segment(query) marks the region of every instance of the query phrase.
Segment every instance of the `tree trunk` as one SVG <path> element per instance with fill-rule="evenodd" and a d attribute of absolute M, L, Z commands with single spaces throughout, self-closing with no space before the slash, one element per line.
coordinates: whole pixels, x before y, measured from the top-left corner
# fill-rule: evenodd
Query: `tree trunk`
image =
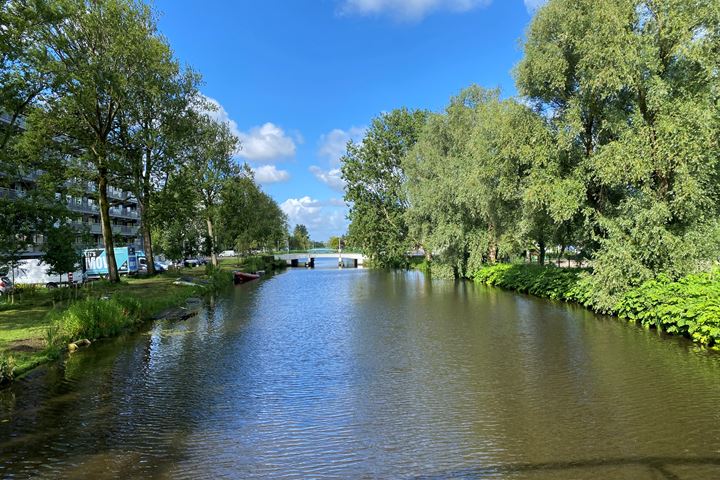
<path fill-rule="evenodd" d="M 561 246 L 558 257 L 558 266 L 561 266 L 561 258 L 563 255 L 566 248 L 566 246 L 565 245 L 561 245 Z M 569 268 L 569 263 L 568 266 Z"/>
<path fill-rule="evenodd" d="M 211 218 L 207 215 L 206 222 L 207 220 L 208 236 L 208 241 L 210 242 L 209 249 L 209 253 L 210 251 L 212 265 L 216 267 L 218 266 L 218 259 L 215 250 L 215 244 L 213 223 Z"/>
<path fill-rule="evenodd" d="M 108 280 L 113 283 L 118 283 L 120 279 L 114 253 L 114 245 L 110 218 L 109 213 L 109 204 L 107 192 L 107 172 L 102 168 L 99 173 L 98 184 L 98 195 L 101 220 L 101 226 L 108 268 Z"/>
<path fill-rule="evenodd" d="M 541 265 L 545 265 L 546 245 L 544 241 L 540 241 L 538 244 L 539 252 L 538 259 L 538 263 Z"/>
<path fill-rule="evenodd" d="M 488 227 L 489 238 L 490 238 L 488 250 L 488 262 L 491 264 L 495 264 L 497 261 L 497 243 L 495 237 L 495 230 L 493 224 Z"/>
<path fill-rule="evenodd" d="M 155 275 L 156 273 L 154 262 L 154 257 L 150 227 L 145 224 L 143 226 L 143 232 L 144 252 L 146 257 L 147 271 L 148 275 Z"/>
<path fill-rule="evenodd" d="M 154 257 L 152 243 L 150 222 L 146 215 L 149 205 L 149 200 L 147 195 L 143 195 L 143 198 L 139 199 L 140 216 L 143 235 L 144 252 L 145 254 L 147 269 L 147 273 L 151 276 L 156 274 L 154 263 Z"/>

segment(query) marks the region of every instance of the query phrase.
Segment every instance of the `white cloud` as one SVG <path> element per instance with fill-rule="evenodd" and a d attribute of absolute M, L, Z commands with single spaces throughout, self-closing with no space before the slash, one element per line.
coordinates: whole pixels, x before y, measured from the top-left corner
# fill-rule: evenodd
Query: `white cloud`
<path fill-rule="evenodd" d="M 524 3 L 529 13 L 533 14 L 535 12 L 543 5 L 545 4 L 547 0 L 524 0 Z"/>
<path fill-rule="evenodd" d="M 333 235 L 341 235 L 346 232 L 348 224 L 345 206 L 334 206 L 332 199 L 325 202 L 306 196 L 301 198 L 291 198 L 280 204 L 280 208 L 286 213 L 291 229 L 298 224 L 303 224 L 308 228 L 311 238 L 317 240 L 325 240 L 329 238 Z"/>
<path fill-rule="evenodd" d="M 321 203 L 317 200 L 315 200 L 308 196 L 306 196 L 299 199 L 291 198 L 280 204 L 281 209 L 287 214 L 290 221 L 295 224 L 304 222 L 298 221 L 311 216 L 319 212 L 321 208 Z"/>
<path fill-rule="evenodd" d="M 229 114 L 219 102 L 213 98 L 206 96 L 202 95 L 208 103 L 209 103 L 216 109 L 212 110 L 205 110 L 205 112 L 208 116 L 214 120 L 219 123 L 227 123 L 232 133 L 236 136 L 240 137 L 240 131 L 236 122 L 230 118 Z"/>
<path fill-rule="evenodd" d="M 339 168 L 332 169 L 327 171 L 317 166 L 311 166 L 309 170 L 317 179 L 331 188 L 342 193 L 344 191 L 345 183 L 341 176 L 341 172 Z"/>
<path fill-rule="evenodd" d="M 349 130 L 335 129 L 328 133 L 321 135 L 319 142 L 318 155 L 327 159 L 331 164 L 335 164 L 339 163 L 340 157 L 344 155 L 346 151 L 346 146 L 349 140 L 356 142 L 360 142 L 365 135 L 365 127 L 351 127 Z"/>
<path fill-rule="evenodd" d="M 294 140 L 290 137 L 286 135 L 282 129 L 272 123 L 268 122 L 260 126 L 252 127 L 249 132 L 240 132 L 239 136 L 242 146 L 242 148 L 238 155 L 252 161 L 268 161 L 295 156 L 296 146 Z"/>
<path fill-rule="evenodd" d="M 334 206 L 345 207 L 346 203 L 344 199 L 338 198 L 330 198 L 332 199 L 328 200 L 328 204 Z"/>
<path fill-rule="evenodd" d="M 289 171 L 277 169 L 275 165 L 264 165 L 253 169 L 256 181 L 261 184 L 267 184 L 284 182 L 290 179 Z"/>
<path fill-rule="evenodd" d="M 339 11 L 344 14 L 375 15 L 387 14 L 401 20 L 410 21 L 418 21 L 431 13 L 438 11 L 464 12 L 490 4 L 492 0 L 343 0 Z"/>
<path fill-rule="evenodd" d="M 263 161 L 267 162 L 283 158 L 294 157 L 296 150 L 296 143 L 303 143 L 303 138 L 299 132 L 294 132 L 290 135 L 286 134 L 282 128 L 270 122 L 252 128 L 246 132 L 240 130 L 237 123 L 233 120 L 223 106 L 215 99 L 205 96 L 205 100 L 216 108 L 205 112 L 218 123 L 227 123 L 232 133 L 240 139 L 240 149 L 236 155 L 251 161 Z"/>

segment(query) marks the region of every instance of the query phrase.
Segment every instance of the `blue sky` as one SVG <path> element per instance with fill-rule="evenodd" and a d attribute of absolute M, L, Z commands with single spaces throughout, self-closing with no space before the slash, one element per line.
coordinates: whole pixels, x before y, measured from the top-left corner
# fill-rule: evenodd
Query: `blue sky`
<path fill-rule="evenodd" d="M 337 163 L 348 138 L 361 139 L 364 128 L 375 115 L 401 106 L 441 110 L 451 96 L 472 83 L 501 88 L 505 96 L 515 95 L 511 70 L 521 57 L 520 43 L 534 10 L 543 0 L 259 0 L 253 1 L 203 0 L 156 0 L 154 4 L 160 12 L 160 29 L 167 37 L 180 61 L 193 67 L 205 77 L 202 92 L 218 104 L 217 116 L 229 122 L 244 145 L 237 158 L 250 164 L 256 171 L 256 178 L 287 212 L 291 227 L 298 222 L 307 225 L 313 239 L 322 240 L 345 232 L 347 223 Z"/>

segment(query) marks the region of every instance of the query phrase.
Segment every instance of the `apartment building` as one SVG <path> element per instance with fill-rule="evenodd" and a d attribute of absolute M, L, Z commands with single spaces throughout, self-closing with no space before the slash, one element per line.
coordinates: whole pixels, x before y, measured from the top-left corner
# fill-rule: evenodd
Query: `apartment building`
<path fill-rule="evenodd" d="M 72 223 L 78 232 L 76 243 L 79 248 L 103 248 L 104 246 L 100 221 L 100 215 L 95 186 L 91 181 L 86 184 L 81 184 L 79 190 L 85 192 L 79 195 L 73 196 L 66 195 L 63 200 L 71 211 L 76 213 L 79 217 Z M 112 187 L 108 187 L 108 195 L 111 206 L 110 213 L 115 246 L 132 246 L 138 249 L 142 249 L 142 236 L 140 230 L 140 219 L 137 200 L 128 192 Z M 7 198 L 11 200 L 21 198 L 34 188 L 38 173 L 30 173 L 12 181 L 7 185 L 0 188 L 0 197 Z M 29 257 L 38 257 L 42 255 L 42 248 L 46 238 L 38 233 L 35 237 L 34 245 L 23 255 Z M 0 122 L 8 124 L 10 119 L 5 115 L 0 114 Z M 56 198 L 61 200 L 59 192 Z"/>

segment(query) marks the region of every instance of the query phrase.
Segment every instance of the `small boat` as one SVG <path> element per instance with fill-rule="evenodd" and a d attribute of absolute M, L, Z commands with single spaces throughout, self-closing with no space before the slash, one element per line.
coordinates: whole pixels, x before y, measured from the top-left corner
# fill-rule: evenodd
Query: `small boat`
<path fill-rule="evenodd" d="M 234 284 L 240 284 L 245 283 L 250 281 L 258 279 L 260 275 L 243 272 L 235 271 L 234 274 Z"/>

